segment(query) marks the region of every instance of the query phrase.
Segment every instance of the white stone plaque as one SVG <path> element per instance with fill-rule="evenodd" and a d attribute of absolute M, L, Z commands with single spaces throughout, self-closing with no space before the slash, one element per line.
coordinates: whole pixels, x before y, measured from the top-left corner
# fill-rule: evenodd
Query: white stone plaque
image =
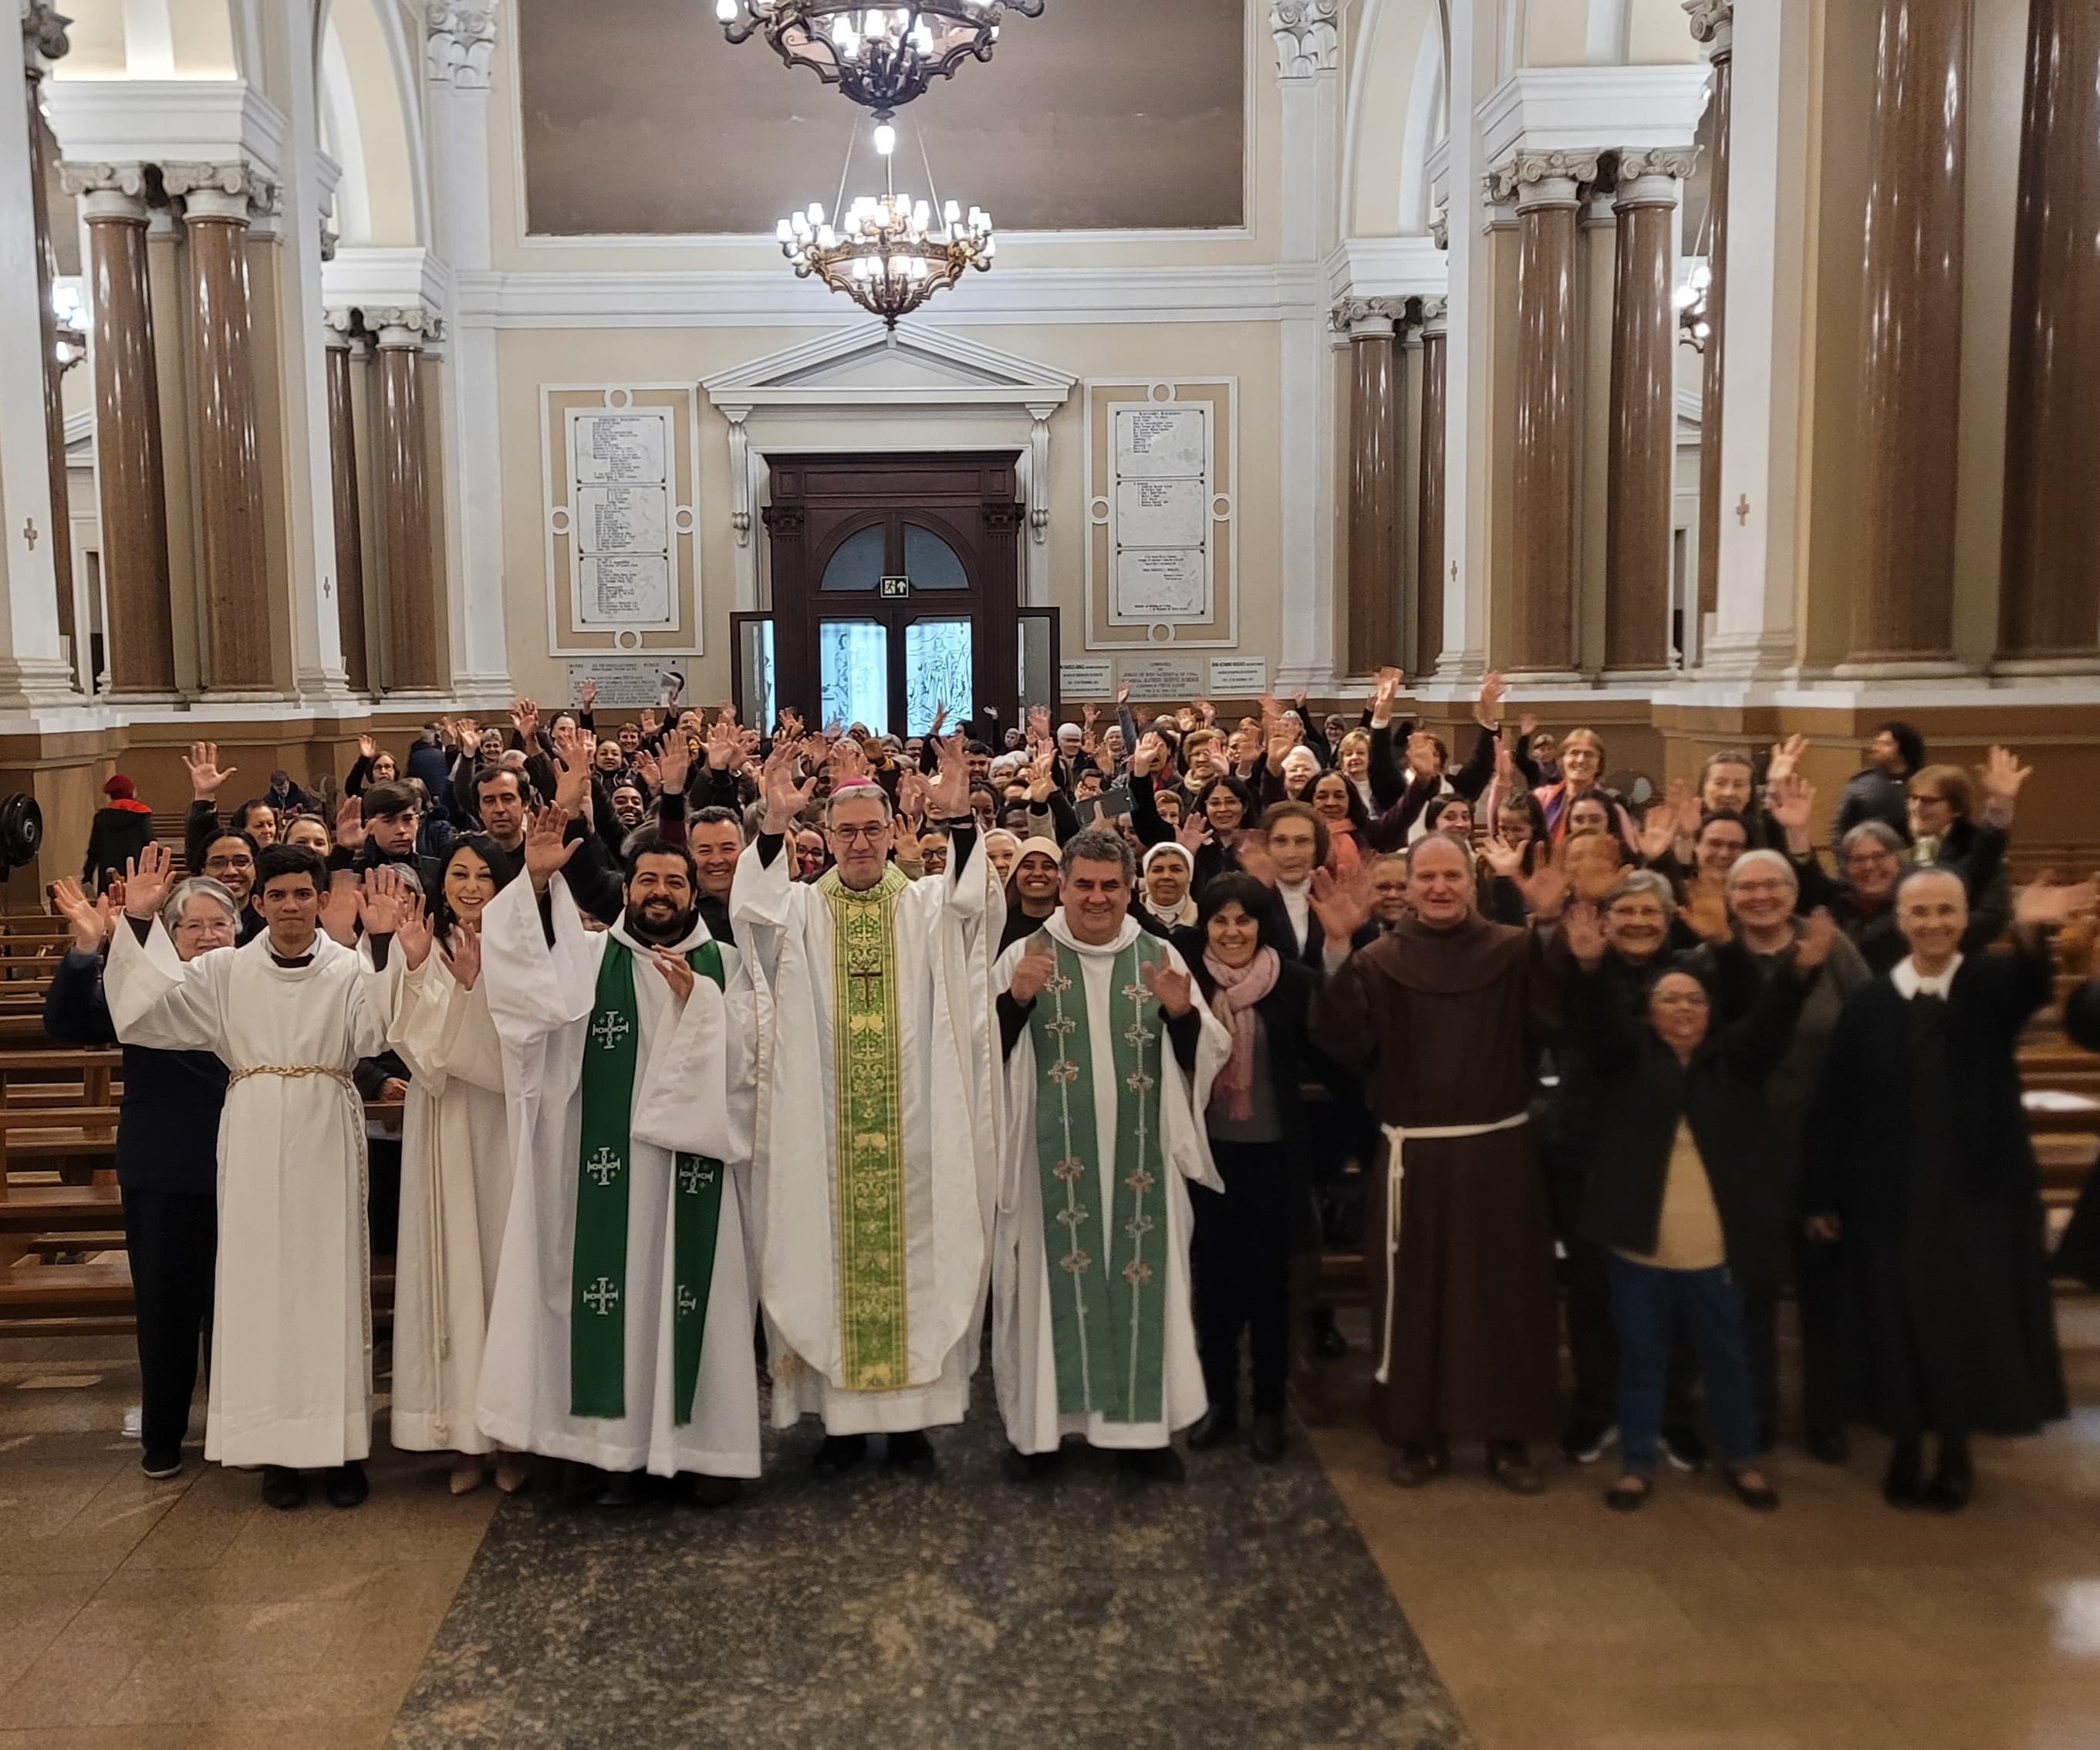
<path fill-rule="evenodd" d="M 676 623 L 672 610 L 670 568 L 668 556 L 661 555 L 607 555 L 582 558 L 579 563 L 578 621 L 582 625 L 599 628 L 642 628 L 671 625 Z"/>
<path fill-rule="evenodd" d="M 1114 583 L 1116 618 L 1125 621 L 1153 621 L 1204 617 L 1208 608 L 1208 572 L 1203 548 L 1125 549 L 1116 553 Z"/>
<path fill-rule="evenodd" d="M 596 704 L 599 709 L 636 709 L 660 707 L 664 702 L 665 666 L 647 658 L 604 657 L 569 661 L 570 697 L 579 697 L 585 682 L 596 683 Z"/>
<path fill-rule="evenodd" d="M 571 475 L 578 485 L 667 482 L 670 443 L 669 409 L 649 409 L 612 412 L 576 413 L 571 420 Z"/>
<path fill-rule="evenodd" d="M 1130 687 L 1132 699 L 1149 702 L 1185 703 L 1203 692 L 1202 665 L 1193 659 L 1149 658 L 1123 661 L 1119 670 L 1122 681 Z"/>
<path fill-rule="evenodd" d="M 1201 548 L 1206 542 L 1209 515 L 1209 493 L 1204 479 L 1140 479 L 1119 480 L 1117 489 L 1116 516 L 1117 538 L 1120 546 Z"/>
<path fill-rule="evenodd" d="M 1209 659 L 1210 690 L 1211 696 L 1232 698 L 1258 698 L 1268 691 L 1266 658 L 1213 658 Z"/>
<path fill-rule="evenodd" d="M 1112 694 L 1112 663 L 1109 659 L 1066 661 L 1060 663 L 1060 698 L 1067 700 L 1097 700 L 1107 699 Z"/>
<path fill-rule="evenodd" d="M 1200 404 L 1162 405 L 1145 404 L 1118 406 L 1114 413 L 1112 466 L 1118 480 L 1138 478 L 1202 478 L 1209 474 L 1208 406 Z"/>
<path fill-rule="evenodd" d="M 669 488 L 662 485 L 589 487 L 579 485 L 576 493 L 574 519 L 578 550 L 585 555 L 668 555 L 669 549 Z"/>

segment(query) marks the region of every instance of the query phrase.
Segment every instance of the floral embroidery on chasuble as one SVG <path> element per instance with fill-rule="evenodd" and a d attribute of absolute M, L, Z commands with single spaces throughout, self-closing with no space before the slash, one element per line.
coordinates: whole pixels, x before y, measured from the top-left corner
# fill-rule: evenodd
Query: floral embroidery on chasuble
<path fill-rule="evenodd" d="M 1149 1423 L 1162 1419 L 1166 1269 L 1161 1072 L 1165 1022 L 1140 967 L 1169 964 L 1156 939 L 1142 933 L 1114 959 L 1110 1009 L 1114 1084 L 1105 1091 L 1096 1086 L 1091 1016 L 1080 956 L 1064 943 L 1039 934 L 1031 947 L 1054 950 L 1057 964 L 1030 1018 L 1038 1080 L 1035 1126 L 1060 1414 L 1099 1413 L 1112 1422 Z M 1096 1101 L 1114 1101 L 1114 1160 L 1109 1209 L 1097 1209 L 1101 1185 Z"/>
<path fill-rule="evenodd" d="M 836 1207 L 841 1371 L 845 1388 L 854 1390 L 895 1390 L 912 1385 L 908 1344 L 905 1169 L 894 905 L 908 880 L 893 863 L 876 886 L 860 893 L 845 888 L 833 869 L 816 885 L 833 921 Z"/>

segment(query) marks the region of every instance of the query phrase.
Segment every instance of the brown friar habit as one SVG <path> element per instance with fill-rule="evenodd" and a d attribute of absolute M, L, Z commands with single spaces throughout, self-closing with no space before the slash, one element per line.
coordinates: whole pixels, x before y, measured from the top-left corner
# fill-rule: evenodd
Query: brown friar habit
<path fill-rule="evenodd" d="M 1398 1244 L 1388 1263 L 1390 1171 L 1374 1173 L 1366 1213 L 1366 1262 L 1383 1383 L 1373 1385 L 1372 1419 L 1390 1443 L 1423 1449 L 1450 1439 L 1538 1440 L 1551 1434 L 1557 1410 L 1557 1316 L 1551 1204 L 1530 1125 L 1517 1126 L 1463 1138 L 1410 1137 L 1404 1142 Z M 1310 1031 L 1321 1050 L 1365 1077 L 1365 1098 L 1381 1124 L 1410 1131 L 1489 1126 L 1524 1115 L 1534 1089 L 1533 1038 L 1555 1024 L 1556 987 L 1528 930 L 1490 923 L 1476 914 L 1448 930 L 1409 920 L 1348 960 L 1314 1001 Z"/>

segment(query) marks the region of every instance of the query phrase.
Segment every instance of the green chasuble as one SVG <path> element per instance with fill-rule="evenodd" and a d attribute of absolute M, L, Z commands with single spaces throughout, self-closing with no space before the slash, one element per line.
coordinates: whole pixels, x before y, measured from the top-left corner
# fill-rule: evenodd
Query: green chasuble
<path fill-rule="evenodd" d="M 815 885 L 832 916 L 837 1252 L 842 1377 L 848 1390 L 894 1390 L 911 1385 L 908 1341 L 905 1178 L 894 905 L 908 880 L 893 863 L 876 886 L 858 893 L 842 886 L 834 868 Z"/>
<path fill-rule="evenodd" d="M 580 1417 L 618 1419 L 624 1416 L 625 1316 L 632 1116 L 640 1041 L 633 951 L 616 938 L 608 941 L 601 964 L 581 1072 L 581 1112 L 571 1310 L 571 1413 Z M 691 1419 L 717 1244 L 724 1169 L 721 1162 L 680 1152 L 673 1159 L 673 1357 L 674 1425 L 684 1427 Z M 724 985 L 721 949 L 711 940 L 686 956 L 695 974 Z"/>
<path fill-rule="evenodd" d="M 1030 948 L 1054 950 L 1057 966 L 1032 1010 L 1030 1020 L 1037 1076 L 1035 1127 L 1060 1414 L 1098 1413 L 1111 1422 L 1154 1423 L 1162 1416 L 1167 1225 L 1163 1194 L 1161 1072 L 1165 1021 L 1139 967 L 1170 964 L 1158 941 L 1144 932 L 1115 957 L 1110 992 L 1115 1086 L 1096 1087 L 1090 1013 L 1080 956 L 1065 943 L 1039 933 Z M 1103 1181 L 1098 1156 L 1097 1098 L 1114 1100 L 1115 1152 L 1108 1209 L 1098 1209 Z M 1065 1235 L 1061 1253 L 1052 1236 L 1061 1228 Z"/>

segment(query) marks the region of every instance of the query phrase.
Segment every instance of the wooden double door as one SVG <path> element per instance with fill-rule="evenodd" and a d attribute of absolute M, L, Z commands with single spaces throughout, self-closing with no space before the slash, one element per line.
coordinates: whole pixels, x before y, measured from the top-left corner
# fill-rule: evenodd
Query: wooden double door
<path fill-rule="evenodd" d="M 991 453 L 779 457 L 770 462 L 771 501 L 763 515 L 770 545 L 772 607 L 767 614 L 739 616 L 739 704 L 748 721 L 769 719 L 791 705 L 814 727 L 833 721 L 903 737 L 924 734 L 943 705 L 951 724 L 967 721 L 995 745 L 1003 730 L 1020 722 L 1026 703 L 1050 703 L 1056 670 L 1054 610 L 1022 610 L 1018 604 L 1018 566 L 1026 510 L 1017 493 L 1016 453 Z"/>

